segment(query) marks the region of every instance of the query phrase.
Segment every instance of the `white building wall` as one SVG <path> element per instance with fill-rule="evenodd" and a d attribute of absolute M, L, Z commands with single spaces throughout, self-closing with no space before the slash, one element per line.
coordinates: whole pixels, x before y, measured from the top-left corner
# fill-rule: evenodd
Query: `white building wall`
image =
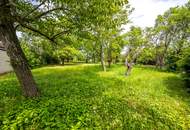
<path fill-rule="evenodd" d="M 6 53 L 6 51 L 4 51 L 0 50 L 0 74 L 12 71 L 12 68 L 10 64 L 10 60 Z"/>

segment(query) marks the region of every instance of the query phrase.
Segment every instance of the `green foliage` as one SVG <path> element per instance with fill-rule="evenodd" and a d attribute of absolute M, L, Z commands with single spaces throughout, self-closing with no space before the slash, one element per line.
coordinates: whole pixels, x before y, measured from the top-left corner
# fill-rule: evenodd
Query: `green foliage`
<path fill-rule="evenodd" d="M 143 50 L 139 56 L 137 60 L 137 63 L 145 65 L 155 65 L 155 59 L 156 55 L 155 57 L 155 52 L 154 48 L 147 48 L 143 49 Z"/>
<path fill-rule="evenodd" d="M 126 40 L 128 41 L 128 45 L 133 47 L 136 48 L 140 46 L 141 47 L 143 45 L 144 41 L 143 36 L 143 32 L 141 28 L 140 27 L 136 27 L 132 26 L 130 29 L 130 30 L 126 35 L 127 39 Z"/>
<path fill-rule="evenodd" d="M 124 36 L 126 40 L 126 47 L 127 49 L 125 53 L 126 53 L 125 55 L 128 62 L 130 63 L 134 63 L 137 58 L 144 48 L 144 47 L 146 43 L 146 39 L 144 37 L 143 30 L 139 27 L 134 27 L 133 25 L 130 29 L 130 31 L 125 34 L 124 35 Z"/>
<path fill-rule="evenodd" d="M 165 61 L 167 68 L 173 71 L 176 71 L 177 69 L 177 61 L 180 60 L 181 52 L 182 54 L 183 49 L 188 47 L 189 38 L 190 16 L 189 3 L 187 3 L 187 4 L 183 6 L 179 6 L 172 8 L 171 8 L 164 13 L 163 15 L 159 15 L 156 20 L 156 23 L 154 28 L 155 36 L 154 36 L 156 40 L 154 40 L 156 47 L 157 63 L 159 63 L 162 67 Z"/>
<path fill-rule="evenodd" d="M 32 49 L 28 44 L 24 43 L 22 43 L 22 48 L 28 61 L 28 63 L 32 69 L 33 68 L 39 66 L 43 64 L 42 61 L 42 57 L 39 55 L 33 50 Z"/>
<path fill-rule="evenodd" d="M 184 51 L 181 58 L 178 62 L 178 65 L 182 70 L 183 71 L 185 72 L 184 77 L 188 87 L 190 88 L 190 48 L 188 48 L 185 50 Z"/>
<path fill-rule="evenodd" d="M 35 36 L 41 36 L 41 38 L 47 38 L 50 42 L 54 43 L 58 43 L 61 41 L 63 41 L 68 34 L 72 34 L 76 35 L 80 37 L 89 38 L 89 33 L 93 33 L 98 31 L 116 29 L 114 28 L 120 29 L 121 25 L 127 23 L 128 19 L 129 6 L 127 0 L 119 0 L 115 1 L 109 0 L 92 0 L 88 1 L 84 0 L 79 1 L 71 0 L 47 0 L 49 1 L 43 0 L 37 0 L 37 2 L 16 0 L 15 3 L 13 16 L 20 19 L 21 20 L 15 19 L 15 23 L 20 23 L 18 24 L 22 25 L 17 28 L 19 31 L 34 35 Z"/>
<path fill-rule="evenodd" d="M 42 129 L 46 130 L 51 129 L 55 130 L 60 129 L 126 129 L 135 130 L 139 129 L 146 130 L 152 129 L 163 130 L 190 129 L 190 120 L 189 95 L 186 93 L 182 79 L 177 75 L 173 73 L 160 72 L 152 68 L 142 67 L 135 67 L 131 76 L 127 78 L 124 75 L 125 67 L 115 66 L 107 72 L 99 72 L 99 66 L 93 65 L 80 65 L 78 66 L 70 66 L 62 67 L 58 66 L 54 67 L 46 67 L 33 70 L 34 75 L 42 93 L 41 97 L 33 99 L 27 99 L 21 96 L 19 89 L 19 84 L 13 74 L 9 74 L 0 77 L 0 129 L 4 130 L 12 129 L 29 130 L 33 129 L 35 130 Z"/>
<path fill-rule="evenodd" d="M 26 34 L 21 37 L 23 38 L 20 38 L 21 44 L 21 46 L 25 54 L 29 64 L 31 68 L 35 68 L 41 66 L 49 64 L 57 64 L 58 62 L 58 60 L 57 59 L 53 57 L 52 53 L 54 52 L 54 49 L 52 45 L 46 40 L 44 40 L 38 37 L 34 37 L 31 35 L 26 35 Z"/>
<path fill-rule="evenodd" d="M 64 63 L 64 60 L 69 59 L 73 59 L 75 57 L 79 56 L 80 57 L 82 55 L 79 51 L 72 47 L 67 46 L 67 47 L 60 48 L 60 49 L 55 51 L 53 54 L 53 56 L 57 58 L 60 62 L 62 65 L 62 62 L 64 65 L 63 61 Z"/>

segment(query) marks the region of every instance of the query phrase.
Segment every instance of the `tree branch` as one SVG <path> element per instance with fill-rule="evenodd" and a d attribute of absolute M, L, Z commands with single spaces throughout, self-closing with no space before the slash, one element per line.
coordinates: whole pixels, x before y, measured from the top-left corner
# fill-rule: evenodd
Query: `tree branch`
<path fill-rule="evenodd" d="M 51 39 L 55 39 L 62 34 L 66 34 L 69 33 L 70 30 L 66 30 L 64 31 L 63 31 L 52 36 Z"/>
<path fill-rule="evenodd" d="M 57 10 L 63 10 L 61 9 L 68 10 L 68 9 L 62 7 L 58 7 L 58 8 L 51 9 L 47 11 L 42 13 L 34 18 L 33 20 L 39 19 L 40 18 L 45 15 L 47 15 L 47 14 Z"/>
<path fill-rule="evenodd" d="M 28 16 L 30 15 L 35 11 L 47 1 L 48 0 L 43 0 L 38 6 L 26 14 L 23 18 L 24 19 Z"/>
<path fill-rule="evenodd" d="M 24 24 L 20 24 L 21 26 L 27 29 L 39 34 L 47 39 L 52 42 L 57 44 L 55 40 L 51 38 L 42 32 L 30 26 Z"/>

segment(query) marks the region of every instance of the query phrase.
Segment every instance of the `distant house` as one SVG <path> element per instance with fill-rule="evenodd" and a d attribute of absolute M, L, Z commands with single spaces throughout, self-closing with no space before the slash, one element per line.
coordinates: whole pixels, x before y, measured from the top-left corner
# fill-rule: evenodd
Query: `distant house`
<path fill-rule="evenodd" d="M 10 64 L 10 59 L 7 55 L 6 51 L 1 42 L 0 43 L 0 74 L 12 71 L 12 68 Z"/>

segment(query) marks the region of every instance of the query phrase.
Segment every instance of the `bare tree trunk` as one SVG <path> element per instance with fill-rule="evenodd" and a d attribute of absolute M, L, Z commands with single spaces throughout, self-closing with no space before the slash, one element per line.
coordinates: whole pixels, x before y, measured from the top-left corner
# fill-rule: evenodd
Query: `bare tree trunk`
<path fill-rule="evenodd" d="M 23 52 L 19 43 L 19 41 L 16 35 L 16 30 L 15 30 L 13 25 L 14 23 L 11 19 L 11 14 L 8 0 L 1 0 L 0 3 L 0 5 L 5 5 L 0 8 L 0 39 L 3 44 L 4 45 L 8 55 L 10 58 L 11 64 L 21 85 L 24 96 L 30 97 L 34 97 L 39 95 L 38 89 L 31 72 L 25 56 Z"/>
<path fill-rule="evenodd" d="M 102 42 L 100 48 L 101 53 L 100 51 L 101 55 L 100 53 L 101 63 L 103 71 L 106 71 L 106 67 L 104 59 L 105 59 L 104 48 L 104 46 Z"/>

